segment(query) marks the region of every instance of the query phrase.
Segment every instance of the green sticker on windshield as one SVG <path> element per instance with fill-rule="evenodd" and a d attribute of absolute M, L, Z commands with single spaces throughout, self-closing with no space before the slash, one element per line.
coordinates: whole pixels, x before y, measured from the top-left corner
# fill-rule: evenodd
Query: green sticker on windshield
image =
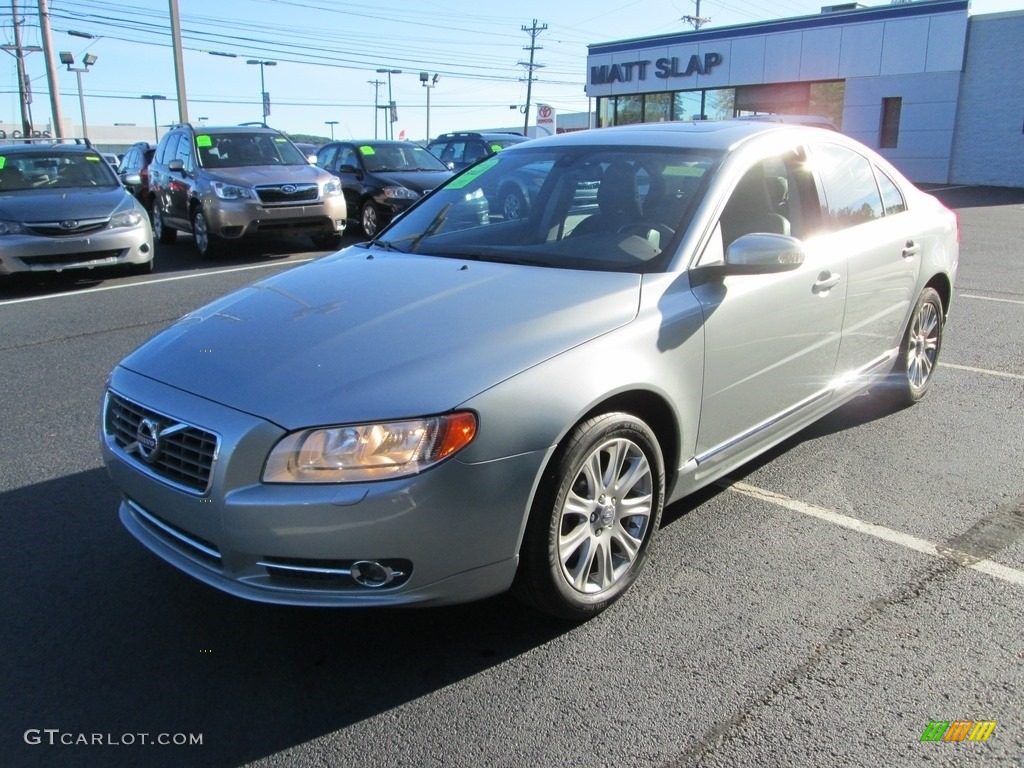
<path fill-rule="evenodd" d="M 97 156 L 86 156 L 87 160 L 94 163 L 98 163 L 102 162 L 102 158 L 101 158 Z"/>
<path fill-rule="evenodd" d="M 362 155 L 370 156 L 375 154 L 375 151 L 373 147 L 368 145 L 359 146 L 359 150 Z"/>
<path fill-rule="evenodd" d="M 490 147 L 491 151 L 495 153 L 499 152 L 502 148 L 501 145 L 497 144 L 491 144 Z"/>
<path fill-rule="evenodd" d="M 274 140 L 277 143 L 287 143 L 287 139 L 279 137 L 275 137 Z"/>
<path fill-rule="evenodd" d="M 196 143 L 197 147 L 212 147 L 212 138 L 208 135 L 198 135 L 196 138 Z"/>
<path fill-rule="evenodd" d="M 493 156 L 466 171 L 456 178 L 450 183 L 446 185 L 446 189 L 462 189 L 474 181 L 481 175 L 492 168 L 497 164 L 498 160 L 497 156 Z"/>
<path fill-rule="evenodd" d="M 6 158 L 2 156 L 0 156 L 0 169 L 4 168 L 6 162 Z"/>

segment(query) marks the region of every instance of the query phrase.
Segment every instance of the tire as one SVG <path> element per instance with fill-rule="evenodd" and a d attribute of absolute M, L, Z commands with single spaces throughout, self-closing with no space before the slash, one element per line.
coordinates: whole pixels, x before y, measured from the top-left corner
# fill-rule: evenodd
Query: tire
<path fill-rule="evenodd" d="M 656 438 L 646 423 L 626 413 L 608 413 L 588 420 L 576 426 L 557 451 L 542 480 L 525 531 L 513 593 L 523 601 L 544 612 L 562 619 L 583 620 L 599 614 L 628 590 L 642 569 L 649 547 L 659 525 L 665 494 L 664 460 Z"/>
<path fill-rule="evenodd" d="M 147 275 L 153 273 L 155 264 L 155 258 L 152 258 L 144 263 L 128 265 L 127 274 L 132 275 Z"/>
<path fill-rule="evenodd" d="M 941 349 L 944 320 L 943 304 L 939 295 L 933 288 L 926 288 L 919 297 L 900 346 L 899 353 L 889 378 L 887 391 L 894 404 L 901 405 L 914 404 L 922 399 L 930 386 Z"/>
<path fill-rule="evenodd" d="M 151 204 L 150 213 L 151 225 L 154 237 L 159 243 L 166 244 L 171 244 L 175 242 L 178 231 L 165 225 L 162 214 L 155 201 Z"/>
<path fill-rule="evenodd" d="M 338 234 L 323 234 L 310 236 L 314 247 L 320 250 L 337 250 L 340 246 L 342 242 L 342 235 Z"/>
<path fill-rule="evenodd" d="M 528 203 L 520 190 L 513 188 L 503 194 L 500 201 L 500 208 L 502 213 L 503 219 L 507 221 L 518 220 L 527 215 L 528 209 Z"/>
<path fill-rule="evenodd" d="M 369 238 L 373 238 L 380 230 L 380 214 L 376 205 L 371 201 L 366 201 L 362 206 L 360 213 L 360 225 L 365 235 Z"/>
<path fill-rule="evenodd" d="M 194 240 L 196 249 L 201 257 L 205 259 L 212 259 L 219 255 L 223 249 L 223 241 L 218 237 L 210 233 L 208 221 L 202 208 L 195 208 L 192 219 Z"/>

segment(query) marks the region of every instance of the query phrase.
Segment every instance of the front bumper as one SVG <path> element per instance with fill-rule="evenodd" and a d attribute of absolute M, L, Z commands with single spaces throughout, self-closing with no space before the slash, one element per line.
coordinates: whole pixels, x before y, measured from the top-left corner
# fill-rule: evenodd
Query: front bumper
<path fill-rule="evenodd" d="M 0 238 L 0 276 L 26 272 L 48 272 L 69 269 L 90 269 L 131 264 L 143 264 L 152 260 L 154 253 L 152 236 L 148 224 L 128 228 L 108 229 L 80 236 L 52 237 L 33 235 L 6 235 Z"/>
<path fill-rule="evenodd" d="M 214 204 L 204 206 L 211 233 L 223 238 L 232 239 L 261 234 L 300 235 L 319 235 L 340 234 L 344 231 L 347 216 L 344 196 L 337 195 L 314 202 L 291 205 L 264 205 L 257 201 L 247 200 L 216 200 Z"/>
<path fill-rule="evenodd" d="M 190 490 L 159 476 L 136 452 L 127 453 L 104 428 L 101 443 L 109 474 L 125 496 L 119 515 L 126 528 L 156 555 L 199 580 L 234 595 L 262 602 L 301 605 L 356 606 L 467 602 L 504 591 L 511 585 L 518 562 L 518 549 L 536 476 L 545 457 L 541 451 L 475 465 L 450 460 L 416 476 L 391 481 L 329 485 L 263 484 L 259 480 L 268 451 L 285 432 L 271 423 L 190 395 L 119 368 L 112 375 L 111 390 L 165 420 L 190 424 L 217 436 L 218 441 L 207 487 Z M 382 585 L 358 579 L 361 564 L 376 564 L 390 574 Z"/>

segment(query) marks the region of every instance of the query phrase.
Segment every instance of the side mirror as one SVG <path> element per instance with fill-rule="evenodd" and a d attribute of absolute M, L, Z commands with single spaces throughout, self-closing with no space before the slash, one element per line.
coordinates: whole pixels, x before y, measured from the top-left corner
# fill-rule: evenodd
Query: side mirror
<path fill-rule="evenodd" d="M 183 161 L 179 159 L 173 159 L 169 161 L 167 166 L 169 171 L 176 172 L 183 172 L 184 166 Z"/>
<path fill-rule="evenodd" d="M 690 270 L 690 283 L 695 286 L 732 275 L 746 275 L 773 274 L 795 270 L 804 263 L 805 255 L 802 242 L 795 238 L 785 235 L 766 233 L 754 233 L 739 237 L 729 245 L 726 251 L 724 262 L 712 263 Z"/>
<path fill-rule="evenodd" d="M 138 172 L 134 172 L 123 175 L 122 183 L 126 186 L 138 186 L 142 184 L 142 180 L 140 175 Z"/>
<path fill-rule="evenodd" d="M 316 154 L 311 154 L 307 156 L 307 161 L 312 165 L 316 165 L 318 159 Z"/>

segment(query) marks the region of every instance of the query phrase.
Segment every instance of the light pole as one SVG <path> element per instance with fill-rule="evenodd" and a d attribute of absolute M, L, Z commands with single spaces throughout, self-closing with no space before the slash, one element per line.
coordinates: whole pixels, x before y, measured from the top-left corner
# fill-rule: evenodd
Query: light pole
<path fill-rule="evenodd" d="M 265 87 L 264 72 L 264 67 L 277 65 L 277 61 L 248 59 L 246 63 L 252 65 L 259 65 L 260 69 L 261 90 L 261 94 L 263 114 L 263 123 L 265 124 L 270 112 L 269 95 L 266 91 Z"/>
<path fill-rule="evenodd" d="M 422 85 L 427 89 L 426 110 L 426 141 L 429 142 L 430 138 L 430 94 L 432 89 L 436 87 L 439 75 L 435 73 L 431 78 L 428 72 L 420 72 L 419 76 Z"/>
<path fill-rule="evenodd" d="M 139 98 L 145 99 L 149 99 L 152 101 L 153 109 L 154 133 L 155 141 L 159 143 L 158 126 L 156 107 L 156 100 L 165 100 L 166 96 L 152 94 L 150 95 L 143 95 Z"/>
<path fill-rule="evenodd" d="M 392 74 L 401 74 L 403 70 L 397 69 L 380 68 L 375 71 L 378 73 L 387 74 L 388 90 L 388 122 L 386 125 L 386 130 L 390 125 L 390 131 L 386 131 L 387 137 L 393 139 L 394 135 L 394 123 L 397 118 L 397 110 L 392 94 Z"/>
<path fill-rule="evenodd" d="M 324 123 L 330 125 L 331 139 L 333 142 L 335 137 L 334 130 L 334 126 L 340 123 L 339 121 L 333 120 L 329 120 Z"/>
<path fill-rule="evenodd" d="M 59 55 L 61 63 L 65 65 L 68 70 L 76 73 L 81 115 L 83 134 L 83 138 L 88 139 L 88 134 L 85 105 L 82 80 L 81 76 L 83 72 L 88 72 L 90 67 L 97 61 L 98 56 L 90 53 L 84 54 L 82 58 L 82 67 L 73 67 L 74 61 L 74 57 L 72 53 L 67 51 L 61 51 Z"/>

